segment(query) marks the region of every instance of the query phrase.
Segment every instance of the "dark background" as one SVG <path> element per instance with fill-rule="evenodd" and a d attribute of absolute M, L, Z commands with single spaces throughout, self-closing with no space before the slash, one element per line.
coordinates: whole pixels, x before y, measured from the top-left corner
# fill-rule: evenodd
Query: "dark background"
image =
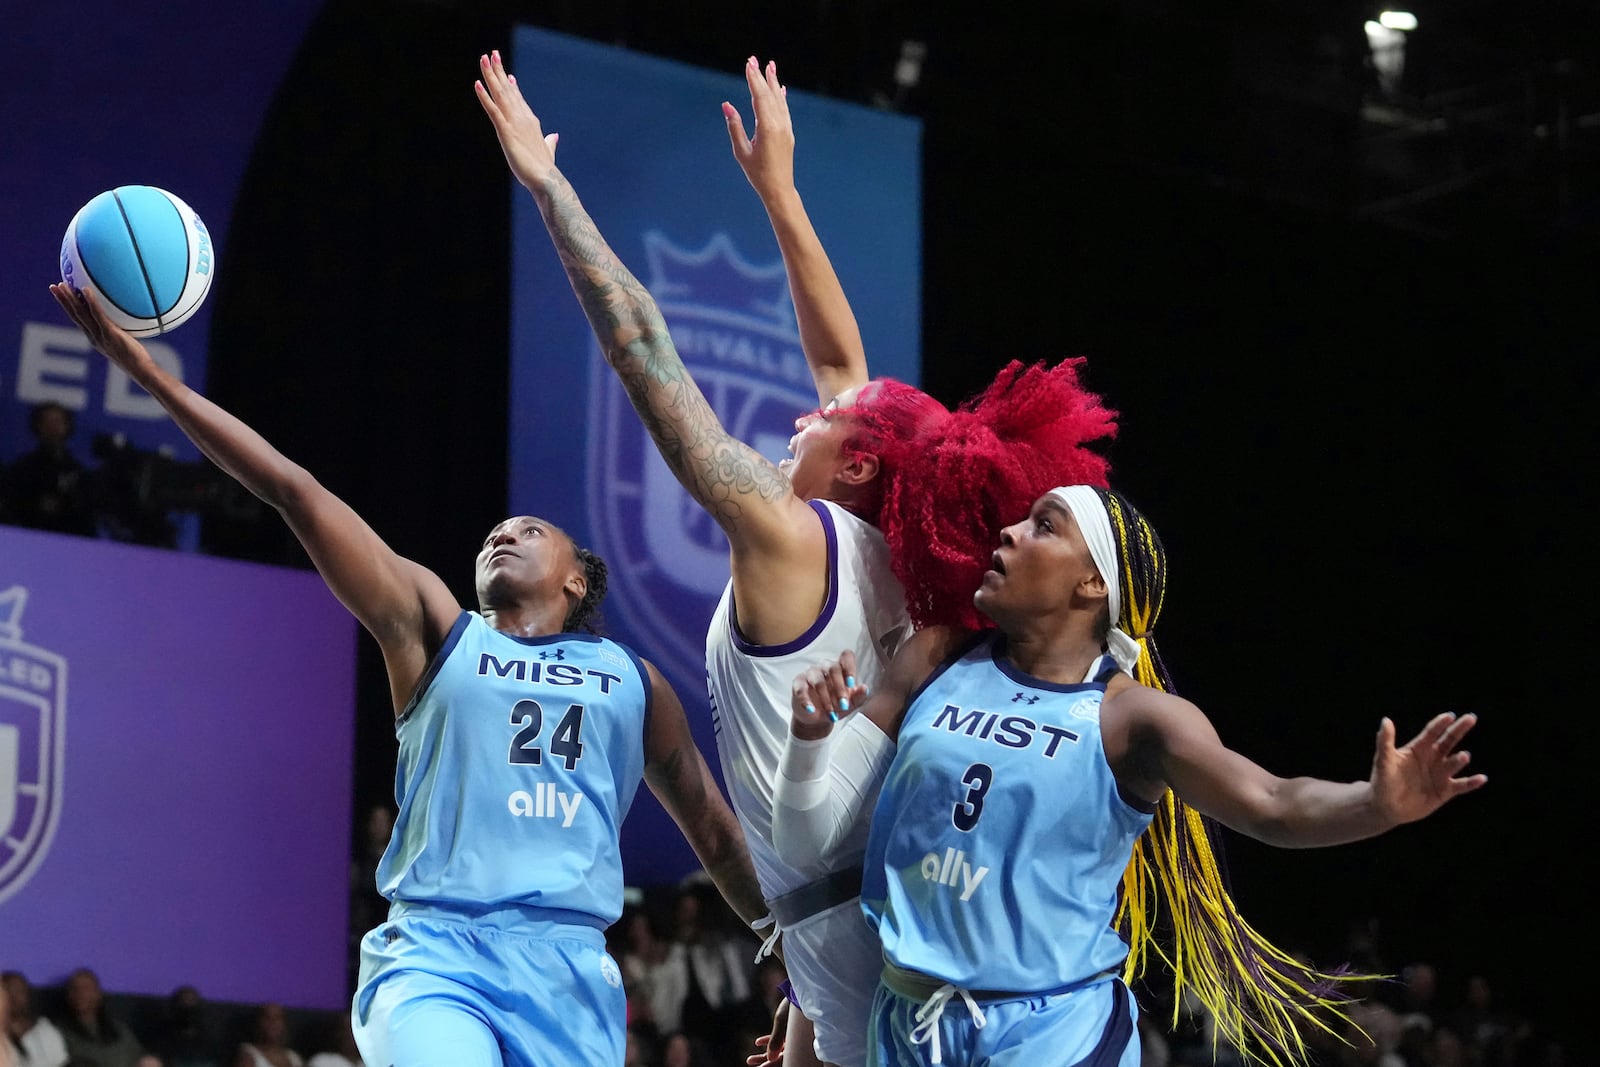
<path fill-rule="evenodd" d="M 1589 340 L 1600 239 L 1594 6 L 1569 3 L 1419 5 L 1401 89 L 1384 95 L 1368 61 L 1362 3 L 1323 4 L 1313 13 L 1242 1 L 1209 16 L 1167 3 L 1071 3 L 1050 8 L 911 4 L 362 3 L 333 1 L 316 22 L 274 105 L 235 212 L 215 300 L 209 389 L 347 499 L 400 551 L 438 570 L 471 603 L 471 554 L 505 507 L 510 177 L 472 92 L 476 59 L 522 22 L 735 73 L 749 54 L 774 58 L 787 85 L 917 116 L 924 121 L 924 387 L 950 404 L 979 389 L 1005 360 L 1089 356 L 1090 380 L 1122 414 L 1112 476 L 1162 531 L 1171 559 L 1170 595 L 1159 637 L 1179 690 L 1210 712 L 1224 739 L 1279 773 L 1364 778 L 1379 717 L 1394 716 L 1405 738 L 1441 709 L 1480 713 L 1470 747 L 1492 785 L 1421 825 L 1343 849 L 1288 853 L 1229 838 L 1237 900 L 1258 929 L 1327 963 L 1343 960 L 1352 921 L 1378 919 L 1387 964 L 1434 959 L 1450 999 L 1473 971 L 1489 975 L 1503 1003 L 1559 1027 L 1577 1019 L 1581 964 L 1593 958 L 1587 824 L 1595 378 Z M 381 662 L 364 637 L 356 808 L 390 795 L 394 746 Z M 210 533 L 217 548 L 294 561 L 297 550 L 276 526 Z M 908 39 L 927 47 L 917 84 L 896 85 L 895 63 Z M 859 177 L 805 171 L 805 129 L 799 130 L 800 187 Z"/>

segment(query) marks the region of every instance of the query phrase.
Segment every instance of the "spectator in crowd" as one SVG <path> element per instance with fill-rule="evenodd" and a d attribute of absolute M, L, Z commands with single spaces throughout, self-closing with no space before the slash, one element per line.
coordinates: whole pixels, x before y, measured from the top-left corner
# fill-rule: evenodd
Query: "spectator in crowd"
<path fill-rule="evenodd" d="M 662 1043 L 661 1067 L 712 1067 L 728 1061 L 714 1057 L 705 1041 L 683 1031 L 677 1031 L 668 1035 Z"/>
<path fill-rule="evenodd" d="M 219 1043 L 207 1022 L 205 1004 L 197 988 L 186 983 L 173 990 L 164 1003 L 159 1025 L 150 1042 L 152 1049 L 165 1067 L 221 1067 L 223 1059 Z"/>
<path fill-rule="evenodd" d="M 302 1057 L 288 1045 L 288 1017 L 282 1005 L 275 1002 L 260 1004 L 253 1015 L 250 1039 L 240 1044 L 233 1061 L 234 1067 L 305 1067 Z"/>
<path fill-rule="evenodd" d="M 1415 961 L 1401 968 L 1395 1006 L 1404 1026 L 1418 1026 L 1425 1032 L 1431 1032 L 1437 1021 L 1437 970 L 1432 964 L 1424 961 Z"/>
<path fill-rule="evenodd" d="M 116 1017 L 107 1009 L 103 989 L 97 974 L 89 968 L 80 968 L 72 972 L 65 984 L 66 1010 L 57 1023 L 67 1048 L 70 1067 L 161 1067 L 159 1059 L 146 1053 L 141 1042 L 126 1022 Z"/>
<path fill-rule="evenodd" d="M 34 449 L 17 458 L 4 472 L 4 520 L 12 525 L 94 537 L 96 529 L 90 491 L 91 473 L 72 451 L 69 442 L 75 428 L 75 417 L 71 410 L 54 401 L 37 404 L 30 413 L 29 429 L 36 442 Z"/>
<path fill-rule="evenodd" d="M 10 1021 L 4 1031 L 14 1052 L 17 1067 L 62 1067 L 69 1061 L 66 1044 L 59 1030 L 51 1021 L 40 1016 L 31 983 L 18 971 L 0 972 L 0 988 L 9 999 Z"/>
<path fill-rule="evenodd" d="M 650 1028 L 630 1024 L 626 1030 L 623 1067 L 656 1067 L 657 1057 L 657 1040 Z"/>
<path fill-rule="evenodd" d="M 10 1035 L 11 1026 L 9 998 L 3 985 L 0 985 L 0 1067 L 15 1067 L 17 1060 L 18 1050 Z"/>
<path fill-rule="evenodd" d="M 692 882 L 680 888 L 674 903 L 675 928 L 665 964 L 663 1002 L 670 1012 L 675 1003 L 677 1025 L 657 1020 L 663 1034 L 678 1030 L 706 1044 L 720 1063 L 733 1055 L 738 1034 L 736 1023 L 738 1010 L 750 996 L 750 973 L 756 945 L 729 937 L 718 920 L 720 903 L 709 886 Z"/>
<path fill-rule="evenodd" d="M 658 1040 L 661 1035 L 678 1027 L 681 1001 L 675 998 L 668 965 L 669 943 L 659 935 L 651 915 L 642 907 L 630 907 L 619 922 L 621 941 L 616 952 L 627 996 L 630 1024 L 647 1028 L 652 1040 Z"/>
<path fill-rule="evenodd" d="M 339 1012 L 328 1022 L 322 1043 L 323 1047 L 308 1059 L 306 1067 L 365 1067 L 355 1040 L 350 1015 L 346 1012 Z"/>
<path fill-rule="evenodd" d="M 1356 999 L 1345 1009 L 1352 1026 L 1347 1036 L 1354 1054 L 1353 1063 L 1378 1067 L 1405 1067 L 1398 1050 L 1402 1032 L 1401 1016 L 1381 998 L 1381 979 L 1370 979 L 1351 991 Z"/>
<path fill-rule="evenodd" d="M 1456 1015 L 1453 1029 L 1465 1045 L 1468 1061 L 1480 1067 L 1508 1067 L 1513 1063 L 1518 1044 L 1527 1032 L 1526 1027 L 1495 1004 L 1491 985 L 1487 977 L 1481 973 L 1471 975 L 1467 981 L 1463 1005 Z"/>
<path fill-rule="evenodd" d="M 377 869 L 392 835 L 396 811 L 390 803 L 382 802 L 369 805 L 355 836 L 356 844 L 351 861 L 350 890 L 348 977 L 353 989 L 358 976 L 360 959 L 360 942 L 367 932 L 382 923 L 388 916 L 389 903 L 377 889 Z"/>
<path fill-rule="evenodd" d="M 1429 1039 L 1437 1024 L 1436 1014 L 1437 972 L 1431 963 L 1419 961 L 1408 964 L 1401 969 L 1398 986 L 1393 997 L 1401 1028 L 1397 1050 L 1406 1067 L 1421 1067 L 1425 1064 Z"/>
<path fill-rule="evenodd" d="M 1466 1046 L 1457 1032 L 1448 1026 L 1439 1026 L 1433 1033 L 1428 1043 L 1428 1057 L 1425 1061 L 1426 1067 L 1468 1067 L 1471 1062 L 1468 1057 Z"/>

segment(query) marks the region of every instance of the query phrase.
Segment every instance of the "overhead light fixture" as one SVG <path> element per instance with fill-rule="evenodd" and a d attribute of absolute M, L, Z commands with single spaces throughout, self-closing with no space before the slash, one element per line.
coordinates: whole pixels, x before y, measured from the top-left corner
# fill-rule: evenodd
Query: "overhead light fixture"
<path fill-rule="evenodd" d="M 1376 73 L 1380 89 L 1385 96 L 1393 97 L 1398 93 L 1404 73 L 1406 32 L 1386 25 L 1381 20 L 1368 20 L 1364 24 L 1372 65 Z M 1384 16 L 1393 16 L 1395 12 L 1385 12 Z"/>

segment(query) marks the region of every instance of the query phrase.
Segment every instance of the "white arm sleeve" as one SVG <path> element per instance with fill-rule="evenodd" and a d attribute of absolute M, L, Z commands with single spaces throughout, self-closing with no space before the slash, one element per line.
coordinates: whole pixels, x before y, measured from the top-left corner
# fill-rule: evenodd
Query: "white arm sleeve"
<path fill-rule="evenodd" d="M 827 738 L 808 742 L 788 734 L 775 785 L 772 830 L 774 848 L 784 862 L 798 868 L 816 864 L 846 837 L 858 821 L 869 816 L 895 751 L 895 744 L 868 718 L 856 714 Z"/>

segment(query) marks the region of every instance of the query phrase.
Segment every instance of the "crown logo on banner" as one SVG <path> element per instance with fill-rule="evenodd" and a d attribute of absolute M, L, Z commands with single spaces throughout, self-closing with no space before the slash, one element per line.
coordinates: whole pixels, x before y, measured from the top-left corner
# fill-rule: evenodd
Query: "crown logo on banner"
<path fill-rule="evenodd" d="M 597 549 L 608 561 L 614 598 L 608 598 L 606 614 L 615 635 L 661 667 L 687 702 L 704 692 L 704 645 L 706 628 L 729 577 L 727 539 L 667 468 L 596 343 L 591 344 L 590 417 L 588 421 L 589 524 Z M 756 265 L 740 255 L 727 233 L 715 233 L 699 248 L 676 245 L 658 230 L 644 234 L 648 287 L 662 309 L 678 353 L 730 434 L 775 463 L 785 456 L 797 416 L 816 407 L 816 395 L 799 341 L 797 322 L 782 260 Z"/>

